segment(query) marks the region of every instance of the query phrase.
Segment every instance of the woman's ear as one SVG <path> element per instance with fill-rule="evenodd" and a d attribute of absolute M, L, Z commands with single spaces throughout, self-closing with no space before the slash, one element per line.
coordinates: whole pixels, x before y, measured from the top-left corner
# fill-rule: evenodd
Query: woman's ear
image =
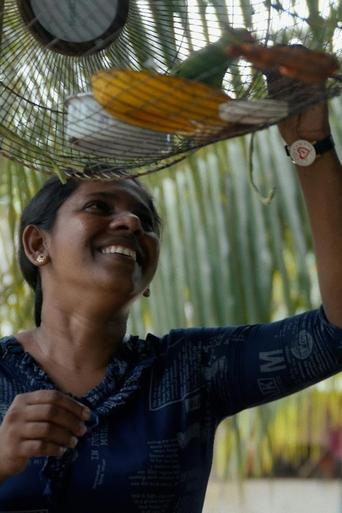
<path fill-rule="evenodd" d="M 43 265 L 48 262 L 49 257 L 46 245 L 46 236 L 44 231 L 34 225 L 29 225 L 25 227 L 23 232 L 22 239 L 24 250 L 27 257 L 33 265 L 39 266 Z"/>

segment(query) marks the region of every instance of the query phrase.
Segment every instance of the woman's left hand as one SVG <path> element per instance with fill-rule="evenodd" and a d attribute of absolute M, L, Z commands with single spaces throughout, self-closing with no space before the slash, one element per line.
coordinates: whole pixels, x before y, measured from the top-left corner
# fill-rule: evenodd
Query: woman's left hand
<path fill-rule="evenodd" d="M 288 77 L 302 82 L 308 84 L 321 84 L 329 77 L 333 76 L 339 67 L 339 62 L 335 56 L 325 52 L 307 49 L 305 46 L 297 44 L 289 45 L 276 45 L 269 47 L 254 43 L 244 43 L 239 45 L 235 45 L 233 49 L 234 55 L 243 57 L 254 65 L 258 69 L 266 73 L 272 70 L 279 72 L 281 76 Z"/>

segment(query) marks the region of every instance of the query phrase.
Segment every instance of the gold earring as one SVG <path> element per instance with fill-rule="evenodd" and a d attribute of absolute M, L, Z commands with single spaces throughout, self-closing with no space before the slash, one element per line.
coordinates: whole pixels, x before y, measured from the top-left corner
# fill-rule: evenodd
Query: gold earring
<path fill-rule="evenodd" d="M 41 254 L 37 256 L 36 261 L 38 264 L 42 264 L 46 263 L 47 258 L 46 255 Z"/>
<path fill-rule="evenodd" d="M 143 296 L 147 298 L 150 297 L 151 293 L 149 288 L 148 288 L 143 292 Z"/>

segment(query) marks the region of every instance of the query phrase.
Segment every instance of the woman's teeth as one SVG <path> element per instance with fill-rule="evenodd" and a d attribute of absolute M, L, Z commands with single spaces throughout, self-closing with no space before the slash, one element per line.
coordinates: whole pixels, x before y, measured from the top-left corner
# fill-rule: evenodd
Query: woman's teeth
<path fill-rule="evenodd" d="M 112 245 L 101 249 L 101 253 L 106 254 L 114 254 L 116 253 L 131 257 L 135 260 L 136 260 L 136 252 L 128 248 L 120 246 L 114 245 Z"/>

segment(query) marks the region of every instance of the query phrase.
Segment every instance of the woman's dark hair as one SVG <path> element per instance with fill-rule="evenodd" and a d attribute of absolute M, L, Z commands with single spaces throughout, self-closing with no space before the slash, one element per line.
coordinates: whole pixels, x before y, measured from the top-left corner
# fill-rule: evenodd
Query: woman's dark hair
<path fill-rule="evenodd" d="M 71 178 L 65 183 L 62 183 L 56 175 L 48 179 L 37 193 L 31 200 L 22 213 L 21 218 L 19 232 L 19 250 L 18 252 L 20 268 L 25 280 L 34 291 L 35 295 L 34 314 L 36 327 L 41 325 L 41 313 L 43 297 L 41 281 L 39 269 L 27 257 L 24 249 L 23 240 L 23 232 L 28 225 L 34 225 L 46 231 L 50 231 L 53 227 L 55 222 L 58 210 L 61 206 L 77 189 L 84 181 Z M 152 213 L 155 231 L 159 236 L 161 227 L 161 220 L 156 210 L 151 196 L 142 184 L 136 178 L 130 178 L 140 187 L 145 194 L 148 205 Z M 95 169 L 99 170 L 99 165 L 97 164 Z M 103 164 L 103 170 L 107 169 Z"/>

